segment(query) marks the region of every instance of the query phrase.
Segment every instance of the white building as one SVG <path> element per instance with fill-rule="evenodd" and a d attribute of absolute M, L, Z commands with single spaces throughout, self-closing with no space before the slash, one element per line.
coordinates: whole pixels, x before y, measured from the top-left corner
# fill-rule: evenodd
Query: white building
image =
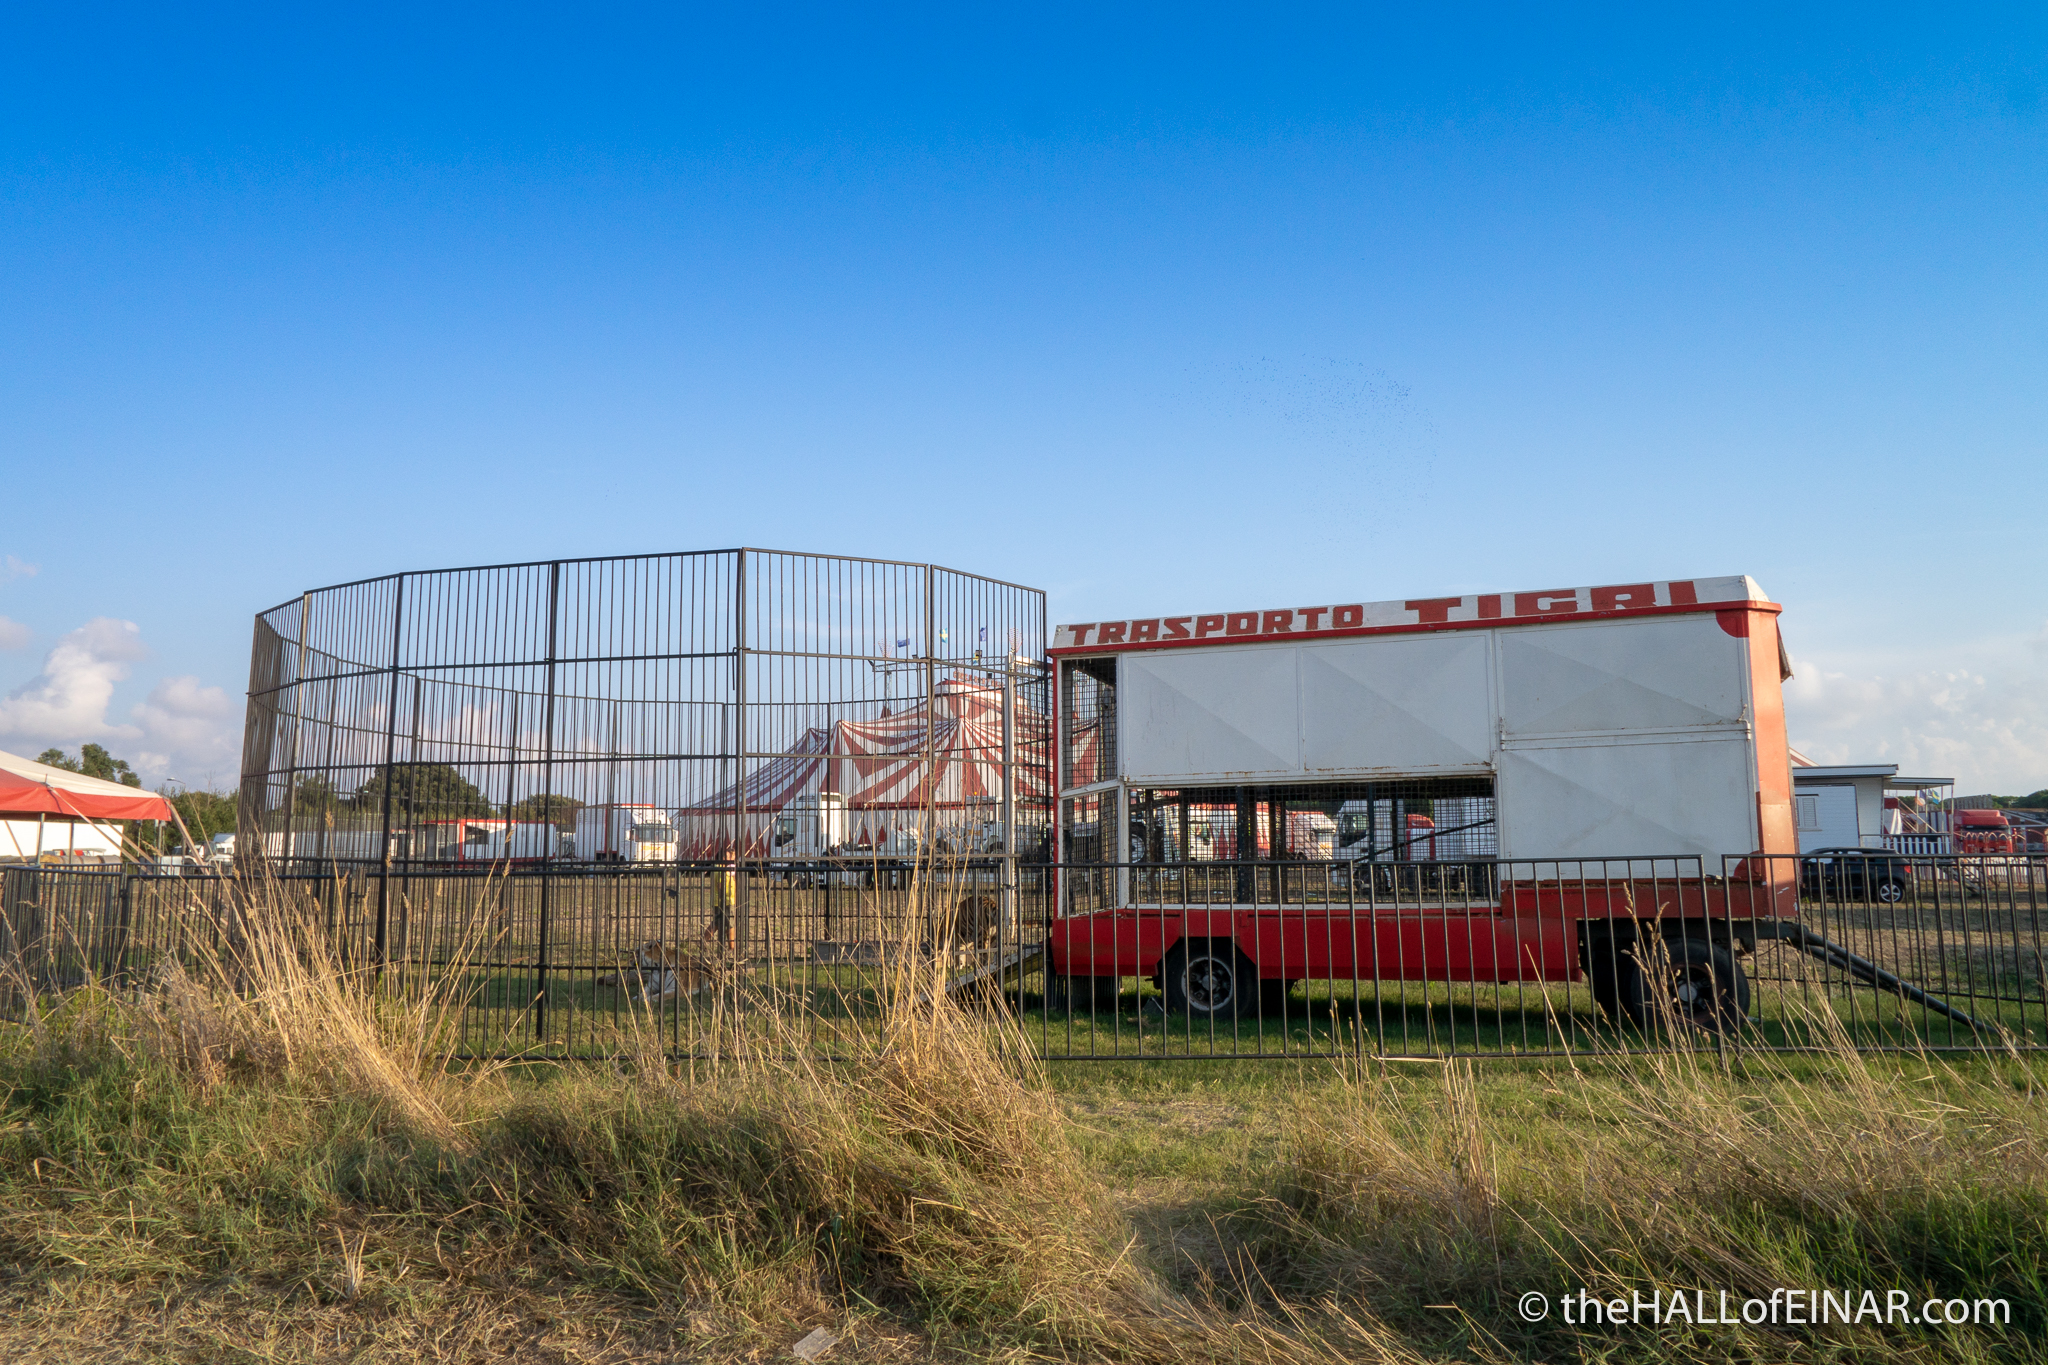
<path fill-rule="evenodd" d="M 39 819 L 19 817 L 0 819 L 0 860 L 38 861 L 41 855 L 78 860 L 118 859 L 121 853 L 121 831 L 119 826 L 87 820 L 45 816 Z"/>
<path fill-rule="evenodd" d="M 1953 788 L 1953 777 L 1899 777 L 1897 765 L 1816 765 L 1794 750 L 1792 754 L 1795 814 L 1800 853 L 1839 848 L 1886 848 L 1906 854 L 1928 856 L 1950 852 L 1945 807 Z"/>

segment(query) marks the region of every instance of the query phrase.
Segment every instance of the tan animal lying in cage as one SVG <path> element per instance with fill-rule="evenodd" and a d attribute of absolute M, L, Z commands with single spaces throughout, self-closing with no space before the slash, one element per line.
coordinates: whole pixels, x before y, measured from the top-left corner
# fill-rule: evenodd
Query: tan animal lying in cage
<path fill-rule="evenodd" d="M 701 946 L 672 946 L 656 940 L 643 943 L 635 952 L 632 967 L 600 978 L 599 985 L 634 985 L 643 1000 L 663 1000 L 679 995 L 692 997 L 719 983 L 733 965 L 716 925 L 705 932 Z"/>
<path fill-rule="evenodd" d="M 955 966 L 967 966 L 982 962 L 998 941 L 1001 924 L 1000 901 L 996 894 L 972 893 L 961 897 L 951 910 L 948 923 L 940 925 L 935 946 Z"/>

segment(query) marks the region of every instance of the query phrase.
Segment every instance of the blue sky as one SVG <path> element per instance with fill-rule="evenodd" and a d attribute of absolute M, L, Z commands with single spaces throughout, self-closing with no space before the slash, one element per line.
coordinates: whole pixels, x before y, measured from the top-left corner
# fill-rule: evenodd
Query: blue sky
<path fill-rule="evenodd" d="M 10 494 L 0 547 L 0 748 L 101 740 L 157 778 L 232 781 L 251 613 L 312 586 L 412 567 L 747 544 L 926 559 L 1046 587 L 1055 619 L 1747 572 L 1786 605 L 1794 739 L 1823 758 L 1894 761 L 1998 792 L 2048 787 L 2048 616 L 2041 528 L 2048 474 L 2048 21 L 2039 10 L 1833 11 L 1262 10 L 526 11 L 500 6 L 435 11 L 59 9 L 14 14 L 0 49 L 0 441 Z"/>

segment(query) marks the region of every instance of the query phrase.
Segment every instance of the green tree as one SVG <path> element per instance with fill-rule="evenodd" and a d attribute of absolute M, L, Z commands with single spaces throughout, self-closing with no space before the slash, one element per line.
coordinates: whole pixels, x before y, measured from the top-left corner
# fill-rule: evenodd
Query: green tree
<path fill-rule="evenodd" d="M 234 793 L 187 790 L 168 797 L 194 840 L 203 846 L 216 834 L 235 832 L 237 827 L 237 801 Z"/>
<path fill-rule="evenodd" d="M 104 747 L 93 743 L 84 743 L 81 748 L 79 758 L 74 760 L 57 748 L 46 749 L 35 760 L 45 765 L 137 788 L 141 787 L 141 780 L 126 761 L 112 756 Z"/>
<path fill-rule="evenodd" d="M 319 818 L 349 807 L 351 803 L 350 797 L 336 788 L 331 779 L 321 773 L 299 777 L 293 792 L 294 819 Z"/>
<path fill-rule="evenodd" d="M 159 787 L 158 794 L 168 800 L 196 844 L 204 848 L 215 834 L 236 832 L 237 827 L 237 798 L 234 792 L 188 791 L 173 793 Z M 175 822 L 135 821 L 129 828 L 129 837 L 149 856 L 159 855 L 186 843 Z"/>
<path fill-rule="evenodd" d="M 521 821 L 538 821 L 549 818 L 562 832 L 574 833 L 576 813 L 585 803 L 577 799 L 557 794 L 549 795 L 536 794 L 517 800 L 508 809 L 508 818 Z"/>
<path fill-rule="evenodd" d="M 495 808 L 482 791 L 449 763 L 416 763 L 377 767 L 371 778 L 356 789 L 352 799 L 360 810 L 380 811 L 388 786 L 394 826 L 422 821 L 491 815 Z"/>

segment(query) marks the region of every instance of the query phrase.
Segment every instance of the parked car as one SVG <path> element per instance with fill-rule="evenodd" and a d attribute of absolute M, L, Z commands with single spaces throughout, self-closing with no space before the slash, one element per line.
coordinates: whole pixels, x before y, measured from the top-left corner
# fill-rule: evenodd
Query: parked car
<path fill-rule="evenodd" d="M 1807 896 L 1825 896 L 1838 899 L 1876 900 L 1886 904 L 1897 904 L 1905 898 L 1910 875 L 1906 859 L 1882 849 L 1835 848 L 1815 850 L 1801 858 L 1801 892 Z"/>

